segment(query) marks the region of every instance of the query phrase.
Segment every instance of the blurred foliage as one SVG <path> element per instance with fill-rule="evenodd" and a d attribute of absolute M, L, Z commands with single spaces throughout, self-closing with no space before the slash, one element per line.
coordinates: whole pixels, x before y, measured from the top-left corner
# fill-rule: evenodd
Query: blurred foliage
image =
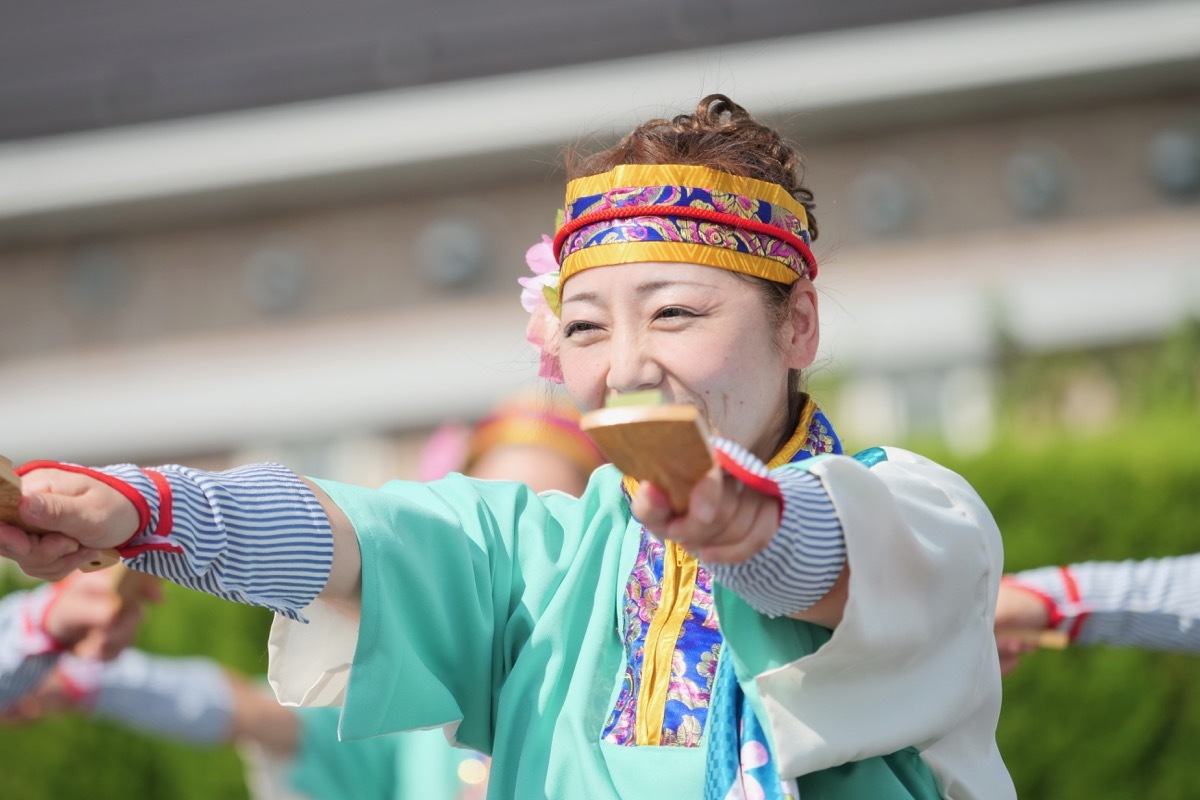
<path fill-rule="evenodd" d="M 1004 535 L 1006 571 L 1079 561 L 1139 559 L 1200 552 L 1200 415 L 1181 413 L 1135 419 L 1097 436 L 1028 434 L 1016 429 L 988 453 L 968 458 L 921 449 L 966 476 L 988 504 Z M 1200 769 L 1194 759 L 1194 744 L 1200 734 L 1200 660 L 1195 656 L 1098 646 L 1033 654 L 1006 680 L 998 741 L 1021 798 L 1195 798 Z"/>
<path fill-rule="evenodd" d="M 968 457 L 954 454 L 936 444 L 913 446 L 963 474 L 988 502 L 1005 536 L 1007 570 L 1083 560 L 1141 558 L 1200 552 L 1200 415 L 1182 412 L 1136 415 L 1106 433 L 1074 434 L 1013 426 L 989 452 Z M 1195 797 L 1200 771 L 1194 760 L 1194 741 L 1200 741 L 1200 661 L 1192 656 L 1097 647 L 1035 653 L 1005 683 L 1005 702 L 997 738 L 1021 796 L 1062 800 Z M 0 731 L 5 798 L 24 800 L 162 798 L 246 798 L 239 759 L 231 748 L 195 749 L 147 738 L 79 717 Z M 139 644 L 152 652 L 185 655 L 207 653 L 234 667 L 257 675 L 264 672 L 268 614 L 169 586 L 165 604 L 150 610 Z"/>
<path fill-rule="evenodd" d="M 1186 318 L 1163 338 L 1140 341 L 1127 341 L 1105 347 L 1032 353 L 1017 346 L 1002 324 L 996 327 L 998 349 L 996 361 L 998 400 L 1002 425 L 1054 428 L 1104 427 L 1117 419 L 1193 413 L 1200 408 L 1200 318 Z"/>

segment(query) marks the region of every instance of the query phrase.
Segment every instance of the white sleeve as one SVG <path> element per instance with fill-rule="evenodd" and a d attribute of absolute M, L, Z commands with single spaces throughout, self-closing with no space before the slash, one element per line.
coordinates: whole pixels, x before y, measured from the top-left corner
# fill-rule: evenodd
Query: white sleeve
<path fill-rule="evenodd" d="M 37 686 L 53 667 L 59 656 L 58 645 L 43 632 L 41 625 L 46 609 L 55 596 L 52 585 L 45 585 L 30 591 L 14 592 L 0 600 L 0 712 L 6 709 Z"/>
<path fill-rule="evenodd" d="M 777 746 L 782 774 L 796 775 L 916 746 L 947 798 L 1015 798 L 1015 790 L 994 741 L 1001 700 L 999 669 L 993 631 L 995 604 L 1003 564 L 999 530 L 982 500 L 962 477 L 920 456 L 895 448 L 876 448 L 865 461 L 842 456 L 813 459 L 809 470 L 823 482 L 842 522 L 849 568 L 849 593 L 842 620 L 828 641 L 813 654 L 759 675 L 756 680 Z"/>

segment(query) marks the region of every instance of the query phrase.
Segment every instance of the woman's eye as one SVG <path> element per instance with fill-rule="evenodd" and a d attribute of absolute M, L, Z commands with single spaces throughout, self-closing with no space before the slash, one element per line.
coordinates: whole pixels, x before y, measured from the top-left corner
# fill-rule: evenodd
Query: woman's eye
<path fill-rule="evenodd" d="M 564 326 L 563 332 L 564 338 L 569 338 L 575 334 L 598 329 L 598 326 L 592 323 L 583 321 L 573 321 Z"/>
<path fill-rule="evenodd" d="M 690 310 L 680 307 L 667 307 L 660 310 L 656 316 L 660 319 L 673 319 L 689 317 L 693 317 L 697 315 Z"/>

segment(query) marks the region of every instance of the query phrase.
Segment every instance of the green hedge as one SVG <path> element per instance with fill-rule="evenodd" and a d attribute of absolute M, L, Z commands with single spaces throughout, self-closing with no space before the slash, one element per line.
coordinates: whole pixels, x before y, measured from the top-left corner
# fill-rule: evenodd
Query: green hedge
<path fill-rule="evenodd" d="M 1022 798 L 1194 798 L 1200 774 L 1195 765 L 1194 743 L 1200 740 L 1200 660 L 1186 656 L 1099 648 L 1034 654 L 1006 682 L 999 741 Z M 1005 535 L 1007 568 L 1016 569 L 1075 560 L 1140 558 L 1200 551 L 1200 421 L 1188 417 L 1136 426 L 1101 438 L 1075 439 L 1035 431 L 971 459 L 924 450 L 968 477 L 991 507 Z M 230 748 L 197 750 L 155 741 L 74 717 L 19 729 L 0 729 L 4 797 L 25 800 L 164 798 L 175 800 L 245 797 L 239 761 Z M 174 589 L 163 606 L 152 610 L 139 643 L 148 650 L 173 654 L 205 653 L 253 674 L 264 672 L 267 614 Z"/>
<path fill-rule="evenodd" d="M 1097 646 L 1032 654 L 1007 680 L 998 740 L 1021 797 L 1072 800 L 1088 798 L 1195 798 L 1200 777 L 1194 746 L 1200 739 L 1200 659 L 1194 656 Z M 946 455 L 938 459 L 966 475 L 991 508 L 1004 535 L 1006 570 L 1077 561 L 1158 557 L 1200 552 L 1200 418 L 1186 416 L 1130 425 L 1117 432 L 1087 439 L 1029 433 L 970 460 Z"/>

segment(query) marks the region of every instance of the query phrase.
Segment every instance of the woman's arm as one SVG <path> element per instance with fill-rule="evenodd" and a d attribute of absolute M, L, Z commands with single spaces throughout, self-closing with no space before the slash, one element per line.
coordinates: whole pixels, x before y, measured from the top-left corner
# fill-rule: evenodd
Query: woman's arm
<path fill-rule="evenodd" d="M 965 769 L 994 782 L 997 797 L 1012 795 L 993 741 L 1000 705 L 999 667 L 992 630 L 995 598 L 1001 571 L 1000 535 L 986 506 L 962 477 L 906 451 L 889 448 L 855 457 L 833 456 L 810 459 L 794 467 L 815 474 L 830 495 L 843 530 L 848 565 L 834 586 L 845 585 L 845 601 L 835 631 L 826 637 L 795 630 L 790 620 L 770 619 L 724 587 L 714 593 L 727 647 L 736 655 L 741 674 L 755 676 L 747 685 L 761 698 L 777 746 L 781 774 L 802 774 L 871 755 L 883 755 L 915 744 L 935 770 L 961 776 Z"/>
<path fill-rule="evenodd" d="M 96 470 L 44 462 L 23 466 L 21 517 L 29 526 L 57 532 L 40 536 L 0 523 L 0 554 L 15 560 L 30 576 L 58 578 L 94 558 L 99 550 L 116 548 L 129 566 L 229 600 L 268 607 L 293 618 L 319 594 L 346 609 L 357 606 L 361 569 L 353 526 L 322 491 L 279 465 L 263 464 L 213 474 L 174 465 L 147 471 L 127 464 Z"/>
<path fill-rule="evenodd" d="M 304 480 L 305 485 L 312 491 L 328 518 L 333 545 L 333 553 L 328 580 L 318 596 L 346 613 L 357 614 L 361 600 L 362 568 L 360 548 L 354 527 L 346 515 L 329 497 L 324 491 L 310 481 Z"/>
<path fill-rule="evenodd" d="M 80 647 L 85 638 L 87 650 L 97 658 L 111 659 L 133 641 L 142 614 L 137 603 L 123 603 L 116 593 L 113 579 L 106 573 L 77 574 L 65 580 L 29 591 L 12 593 L 0 601 L 0 710 L 6 709 L 37 686 L 54 665 L 62 652 Z"/>
<path fill-rule="evenodd" d="M 44 626 L 45 613 L 54 596 L 50 585 L 31 591 L 15 592 L 0 600 L 0 712 L 5 711 L 34 688 L 53 667 L 61 647 L 51 636 Z"/>

